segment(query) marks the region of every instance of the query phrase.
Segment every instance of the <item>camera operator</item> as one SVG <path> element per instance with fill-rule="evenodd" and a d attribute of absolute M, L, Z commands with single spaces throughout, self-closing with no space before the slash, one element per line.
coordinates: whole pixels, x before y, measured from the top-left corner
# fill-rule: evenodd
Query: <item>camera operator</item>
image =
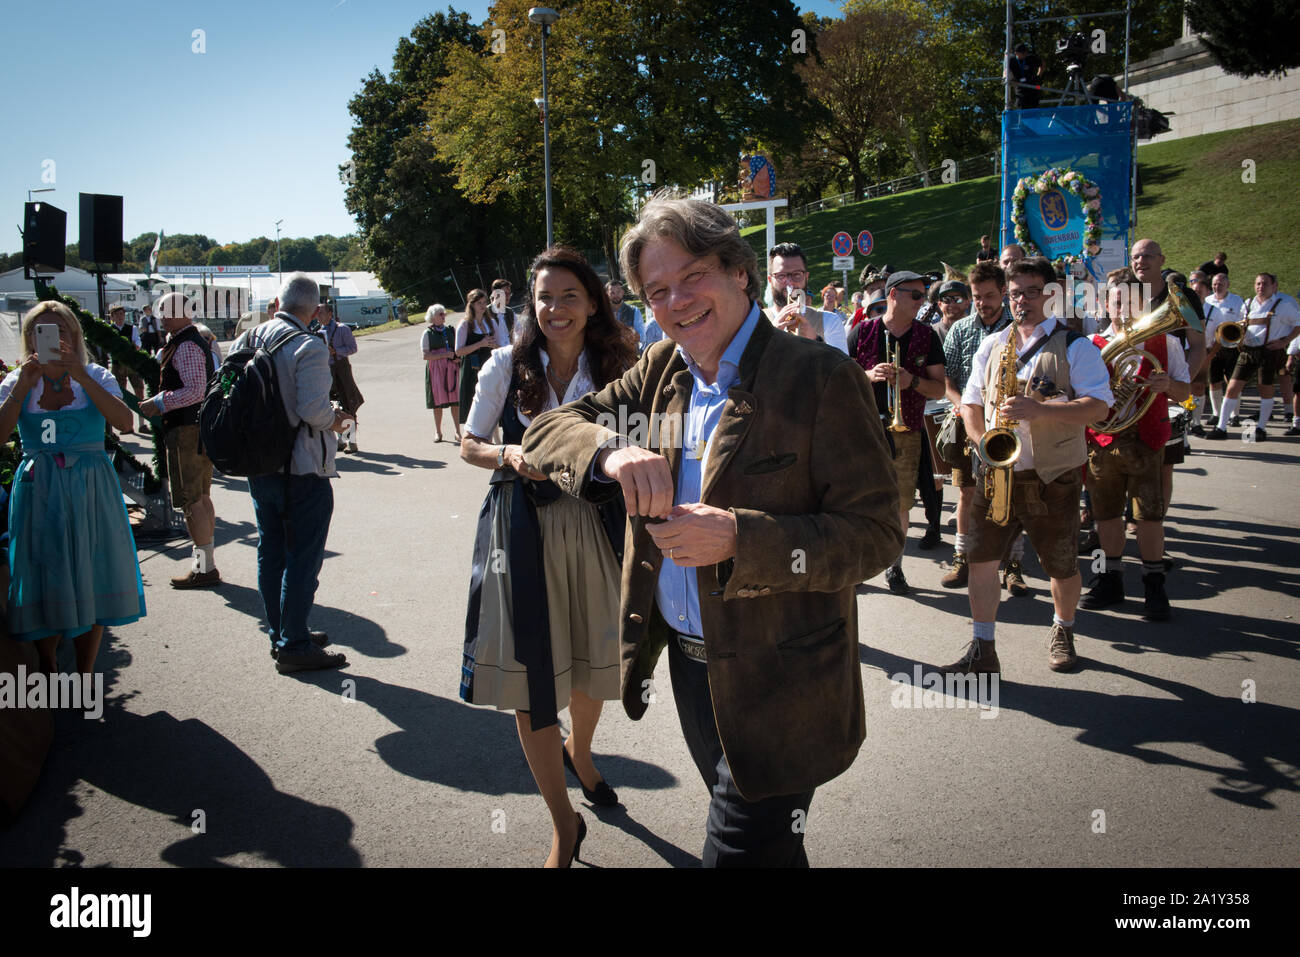
<path fill-rule="evenodd" d="M 1015 45 L 1013 57 L 1008 60 L 1009 77 L 1017 84 L 1028 84 L 1029 86 L 1015 85 L 1012 105 L 1016 109 L 1030 109 L 1038 107 L 1041 91 L 1032 87 L 1041 85 L 1045 70 L 1043 62 L 1037 55 L 1030 52 L 1028 46 L 1023 42 Z"/>

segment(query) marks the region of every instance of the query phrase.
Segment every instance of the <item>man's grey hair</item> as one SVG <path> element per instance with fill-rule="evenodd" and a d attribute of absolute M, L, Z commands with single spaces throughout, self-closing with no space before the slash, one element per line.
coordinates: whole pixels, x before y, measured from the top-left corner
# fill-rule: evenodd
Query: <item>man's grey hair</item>
<path fill-rule="evenodd" d="M 286 279 L 279 289 L 278 297 L 281 310 L 296 315 L 302 312 L 314 312 L 319 304 L 319 285 L 305 272 L 295 272 Z"/>
<path fill-rule="evenodd" d="M 655 238 L 666 238 L 678 243 L 694 256 L 699 257 L 716 254 L 724 270 L 728 272 L 744 267 L 747 275 L 746 291 L 751 300 L 757 301 L 764 291 L 753 246 L 742 238 L 736 223 L 729 213 L 714 203 L 675 197 L 666 189 L 655 195 L 642 209 L 637 222 L 625 235 L 620 250 L 621 271 L 637 296 L 644 296 L 644 286 L 639 272 L 640 260 L 646 246 Z"/>

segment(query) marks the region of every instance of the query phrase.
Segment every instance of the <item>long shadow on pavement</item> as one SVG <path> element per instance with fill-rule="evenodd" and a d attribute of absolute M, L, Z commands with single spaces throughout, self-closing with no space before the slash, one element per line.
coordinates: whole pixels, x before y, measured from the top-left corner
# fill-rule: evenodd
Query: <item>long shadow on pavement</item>
<path fill-rule="evenodd" d="M 376 751 L 391 768 L 408 777 L 486 796 L 510 794 L 537 795 L 537 789 L 520 746 L 513 714 L 465 704 L 413 688 L 391 684 L 350 671 L 347 676 L 355 680 L 356 701 L 372 707 L 400 729 L 375 740 Z M 595 759 L 600 771 L 626 802 L 631 791 L 646 792 L 665 789 L 678 783 L 674 775 L 655 765 L 625 756 L 596 754 Z M 640 840 L 672 866 L 688 866 L 699 859 L 656 835 L 622 808 L 592 808 L 600 820 Z"/>
<path fill-rule="evenodd" d="M 330 636 L 331 644 L 336 650 L 349 649 L 371 658 L 389 658 L 401 656 L 407 652 L 407 647 L 389 640 L 384 629 L 375 622 L 347 610 L 318 603 L 313 606 L 309 623 L 313 629 L 324 631 Z M 261 642 L 261 653 L 269 655 L 269 641 L 266 630 L 264 609 L 260 595 L 255 588 L 226 582 L 217 591 L 228 605 L 251 619 L 247 632 L 252 643 Z"/>
<path fill-rule="evenodd" d="M 406 455 L 398 454 L 373 453 L 363 450 L 355 455 L 339 455 L 336 460 L 336 467 L 341 474 L 349 472 L 367 471 L 387 475 L 399 475 L 403 470 L 442 469 L 446 467 L 446 463 L 438 460 L 428 459 L 417 459 Z"/>
<path fill-rule="evenodd" d="M 353 822 L 346 813 L 278 791 L 264 770 L 226 738 L 196 718 L 179 721 L 167 712 L 139 715 L 125 709 L 134 693 L 109 696 L 131 655 L 107 641 L 98 658 L 106 681 L 103 722 L 86 721 L 79 713 L 56 712 L 55 741 L 37 789 L 15 823 L 1 834 L 0 866 L 82 866 L 85 857 L 67 843 L 68 822 L 84 813 L 75 792 L 85 787 L 101 790 L 131 804 L 169 816 L 175 830 L 160 837 L 160 842 L 173 839 L 159 854 L 159 861 L 178 866 L 224 866 L 223 858 L 247 853 L 281 866 L 360 866 L 360 855 L 352 844 Z M 203 833 L 194 833 L 197 810 L 202 812 Z"/>

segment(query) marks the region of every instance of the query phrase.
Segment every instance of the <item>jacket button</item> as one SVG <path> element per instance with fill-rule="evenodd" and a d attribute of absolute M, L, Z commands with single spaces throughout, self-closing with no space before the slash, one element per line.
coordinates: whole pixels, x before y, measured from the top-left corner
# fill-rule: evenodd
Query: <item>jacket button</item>
<path fill-rule="evenodd" d="M 647 560 L 643 560 L 640 566 L 647 570 L 653 570 L 653 564 Z"/>
<path fill-rule="evenodd" d="M 752 593 L 750 589 L 742 587 L 738 589 L 736 593 L 738 597 L 747 598 L 752 596 Z"/>
<path fill-rule="evenodd" d="M 629 614 L 629 618 L 632 622 L 637 623 L 642 623 L 643 619 L 641 615 L 634 613 Z"/>
<path fill-rule="evenodd" d="M 758 592 L 758 596 L 765 596 L 771 594 L 771 588 L 767 586 L 763 586 Z"/>

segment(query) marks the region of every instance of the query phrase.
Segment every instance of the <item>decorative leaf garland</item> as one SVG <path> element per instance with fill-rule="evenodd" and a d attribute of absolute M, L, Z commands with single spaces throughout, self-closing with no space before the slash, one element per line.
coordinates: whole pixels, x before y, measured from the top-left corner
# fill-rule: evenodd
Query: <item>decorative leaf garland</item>
<path fill-rule="evenodd" d="M 1073 194 L 1085 212 L 1084 249 L 1088 257 L 1099 255 L 1102 231 L 1101 222 L 1101 192 L 1098 186 L 1078 171 L 1068 167 L 1050 167 L 1038 176 L 1023 177 L 1019 180 L 1013 193 L 1012 220 L 1016 239 L 1029 257 L 1042 256 L 1042 252 L 1032 240 L 1029 232 L 1026 211 L 1026 201 L 1030 192 L 1042 194 L 1054 188 Z M 1081 256 L 1067 255 L 1054 260 L 1067 265 L 1079 260 Z"/>
<path fill-rule="evenodd" d="M 80 303 L 72 297 L 60 295 L 54 286 L 48 286 L 37 279 L 35 292 L 41 301 L 55 300 L 66 305 L 79 319 L 87 344 L 99 353 L 108 355 L 110 360 L 126 367 L 137 374 L 145 384 L 146 399 L 155 394 L 161 368 L 158 362 L 146 352 L 136 348 L 107 322 L 98 319 L 81 307 Z M 161 430 L 155 420 L 151 436 L 154 449 L 152 468 L 129 454 L 111 432 L 106 433 L 106 448 L 114 454 L 115 460 L 125 461 L 137 472 L 150 472 L 143 483 L 146 494 L 154 494 L 162 488 Z"/>

